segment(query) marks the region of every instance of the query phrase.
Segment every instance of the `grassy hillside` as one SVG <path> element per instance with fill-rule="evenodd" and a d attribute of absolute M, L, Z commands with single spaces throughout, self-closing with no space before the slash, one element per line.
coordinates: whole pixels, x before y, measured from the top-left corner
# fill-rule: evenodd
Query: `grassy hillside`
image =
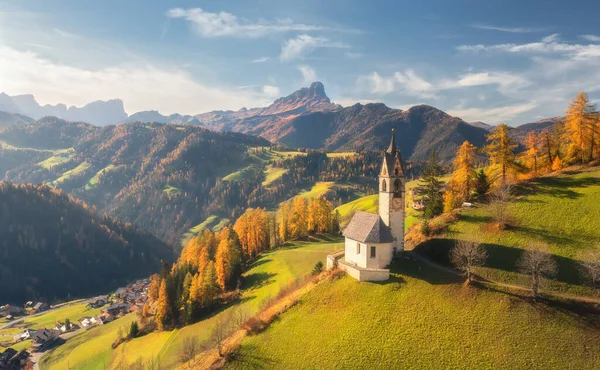
<path fill-rule="evenodd" d="M 228 311 L 223 311 L 207 319 L 190 326 L 168 332 L 157 332 L 128 342 L 114 350 L 111 349 L 111 344 L 116 338 L 119 326 L 124 326 L 133 320 L 132 316 L 112 322 L 107 329 L 108 325 L 93 329 L 78 336 L 59 347 L 43 360 L 43 369 L 65 369 L 68 362 L 72 368 L 83 369 L 96 369 L 113 368 L 132 363 L 141 357 L 146 358 L 157 357 L 161 366 L 166 369 L 174 368 L 178 363 L 178 356 L 185 338 L 196 337 L 201 341 L 207 338 L 213 325 Z M 290 244 L 283 248 L 262 254 L 245 275 L 241 307 L 249 314 L 257 312 L 261 304 L 268 298 L 276 295 L 281 288 L 296 278 L 309 273 L 317 261 L 324 261 L 326 255 L 342 248 L 343 244 L 339 239 L 332 240 L 321 238 L 309 241 Z M 86 352 L 94 355 L 88 359 L 85 355 Z"/>
<path fill-rule="evenodd" d="M 579 277 L 576 260 L 587 250 L 600 248 L 600 201 L 600 169 L 596 168 L 578 173 L 568 173 L 555 177 L 548 177 L 537 180 L 516 189 L 517 198 L 508 206 L 512 225 L 508 230 L 498 231 L 491 227 L 492 215 L 489 205 L 479 204 L 476 209 L 462 211 L 460 219 L 450 225 L 447 237 L 429 243 L 426 248 L 437 254 L 444 254 L 450 240 L 457 239 L 466 239 L 485 243 L 489 254 L 488 262 L 481 272 L 484 276 L 511 283 L 524 283 L 526 278 L 515 272 L 515 264 L 522 250 L 527 248 L 530 242 L 547 242 L 558 263 L 559 273 L 549 286 L 553 289 L 583 294 L 590 294 Z"/>
<path fill-rule="evenodd" d="M 463 286 L 454 276 L 410 260 L 402 260 L 393 265 L 391 280 L 384 283 L 360 283 L 349 277 L 319 285 L 264 332 L 244 339 L 241 348 L 227 367 L 234 369 L 274 368 L 281 369 L 324 368 L 508 368 L 564 368 L 593 369 L 600 365 L 600 337 L 597 330 L 598 316 L 584 316 L 566 309 L 533 304 L 507 293 L 482 288 Z"/>

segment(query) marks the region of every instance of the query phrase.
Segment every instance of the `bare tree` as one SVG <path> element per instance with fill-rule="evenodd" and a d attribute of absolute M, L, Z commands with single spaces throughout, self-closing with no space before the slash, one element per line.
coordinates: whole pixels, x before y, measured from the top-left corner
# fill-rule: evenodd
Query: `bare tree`
<path fill-rule="evenodd" d="M 231 312 L 231 316 L 234 328 L 235 329 L 240 329 L 249 318 L 250 317 L 249 312 L 245 309 L 241 307 L 234 307 Z"/>
<path fill-rule="evenodd" d="M 593 250 L 595 251 L 590 251 L 584 254 L 580 263 L 580 269 L 582 277 L 583 277 L 589 281 L 593 290 L 595 295 L 600 295 L 600 250 Z"/>
<path fill-rule="evenodd" d="M 507 183 L 503 183 L 494 190 L 490 195 L 490 204 L 493 215 L 497 223 L 498 228 L 502 230 L 506 228 L 508 222 L 509 214 L 508 209 L 508 205 L 510 201 L 512 196 L 513 186 Z"/>
<path fill-rule="evenodd" d="M 463 240 L 458 240 L 450 252 L 450 260 L 457 268 L 465 274 L 469 283 L 471 282 L 472 272 L 473 267 L 483 265 L 487 257 L 487 253 L 485 249 L 481 244 Z"/>
<path fill-rule="evenodd" d="M 179 355 L 179 360 L 184 364 L 194 360 L 198 352 L 199 348 L 198 342 L 196 337 L 186 337 L 182 345 L 182 349 Z M 190 366 L 194 366 L 191 363 Z"/>
<path fill-rule="evenodd" d="M 223 357 L 223 342 L 231 332 L 232 316 L 230 315 L 224 315 L 224 317 L 220 318 L 215 324 L 210 337 L 210 342 L 218 349 L 219 356 Z"/>
<path fill-rule="evenodd" d="M 517 264 L 517 266 L 520 271 L 529 275 L 532 292 L 534 300 L 539 297 L 539 289 L 543 279 L 548 278 L 556 274 L 558 269 L 556 262 L 549 252 L 547 245 L 540 243 L 530 243 L 528 249 L 523 252 Z"/>

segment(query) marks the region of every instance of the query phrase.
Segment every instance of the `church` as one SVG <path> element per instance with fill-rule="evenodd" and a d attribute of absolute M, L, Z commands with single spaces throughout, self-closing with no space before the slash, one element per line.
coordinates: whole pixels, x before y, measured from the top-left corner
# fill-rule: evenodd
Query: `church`
<path fill-rule="evenodd" d="M 378 180 L 379 198 L 379 214 L 357 211 L 344 231 L 345 241 L 344 258 L 338 261 L 338 266 L 359 281 L 380 281 L 389 279 L 389 271 L 388 267 L 394 257 L 404 250 L 405 194 L 405 180 L 404 168 L 400 152 L 397 147 L 392 129 L 392 137 L 388 148 L 383 154 L 383 160 Z"/>

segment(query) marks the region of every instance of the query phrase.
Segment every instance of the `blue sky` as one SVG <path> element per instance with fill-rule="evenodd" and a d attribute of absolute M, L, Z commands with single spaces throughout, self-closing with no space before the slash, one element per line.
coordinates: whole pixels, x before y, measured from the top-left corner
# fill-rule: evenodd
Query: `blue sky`
<path fill-rule="evenodd" d="M 359 102 L 383 102 L 390 106 L 405 109 L 416 104 L 430 104 L 469 121 L 479 120 L 492 123 L 506 122 L 514 125 L 563 114 L 570 100 L 581 90 L 587 91 L 594 102 L 600 99 L 600 2 L 466 0 L 408 1 L 165 1 L 133 0 L 122 1 L 0 0 L 0 90 L 12 95 L 31 93 L 43 104 L 63 103 L 80 106 L 90 101 L 122 98 L 128 113 L 153 109 L 165 113 L 194 114 L 216 109 L 234 109 L 264 105 L 315 80 L 322 81 L 331 100 L 346 106 Z"/>

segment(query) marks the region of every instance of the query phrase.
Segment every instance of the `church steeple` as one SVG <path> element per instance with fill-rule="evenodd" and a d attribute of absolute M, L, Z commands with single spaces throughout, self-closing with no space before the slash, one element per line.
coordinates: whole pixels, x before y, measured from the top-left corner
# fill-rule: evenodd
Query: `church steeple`
<path fill-rule="evenodd" d="M 394 128 L 392 128 L 392 135 L 390 143 L 388 148 L 386 152 L 392 156 L 392 158 L 395 157 L 398 150 L 397 149 L 395 138 Z"/>

